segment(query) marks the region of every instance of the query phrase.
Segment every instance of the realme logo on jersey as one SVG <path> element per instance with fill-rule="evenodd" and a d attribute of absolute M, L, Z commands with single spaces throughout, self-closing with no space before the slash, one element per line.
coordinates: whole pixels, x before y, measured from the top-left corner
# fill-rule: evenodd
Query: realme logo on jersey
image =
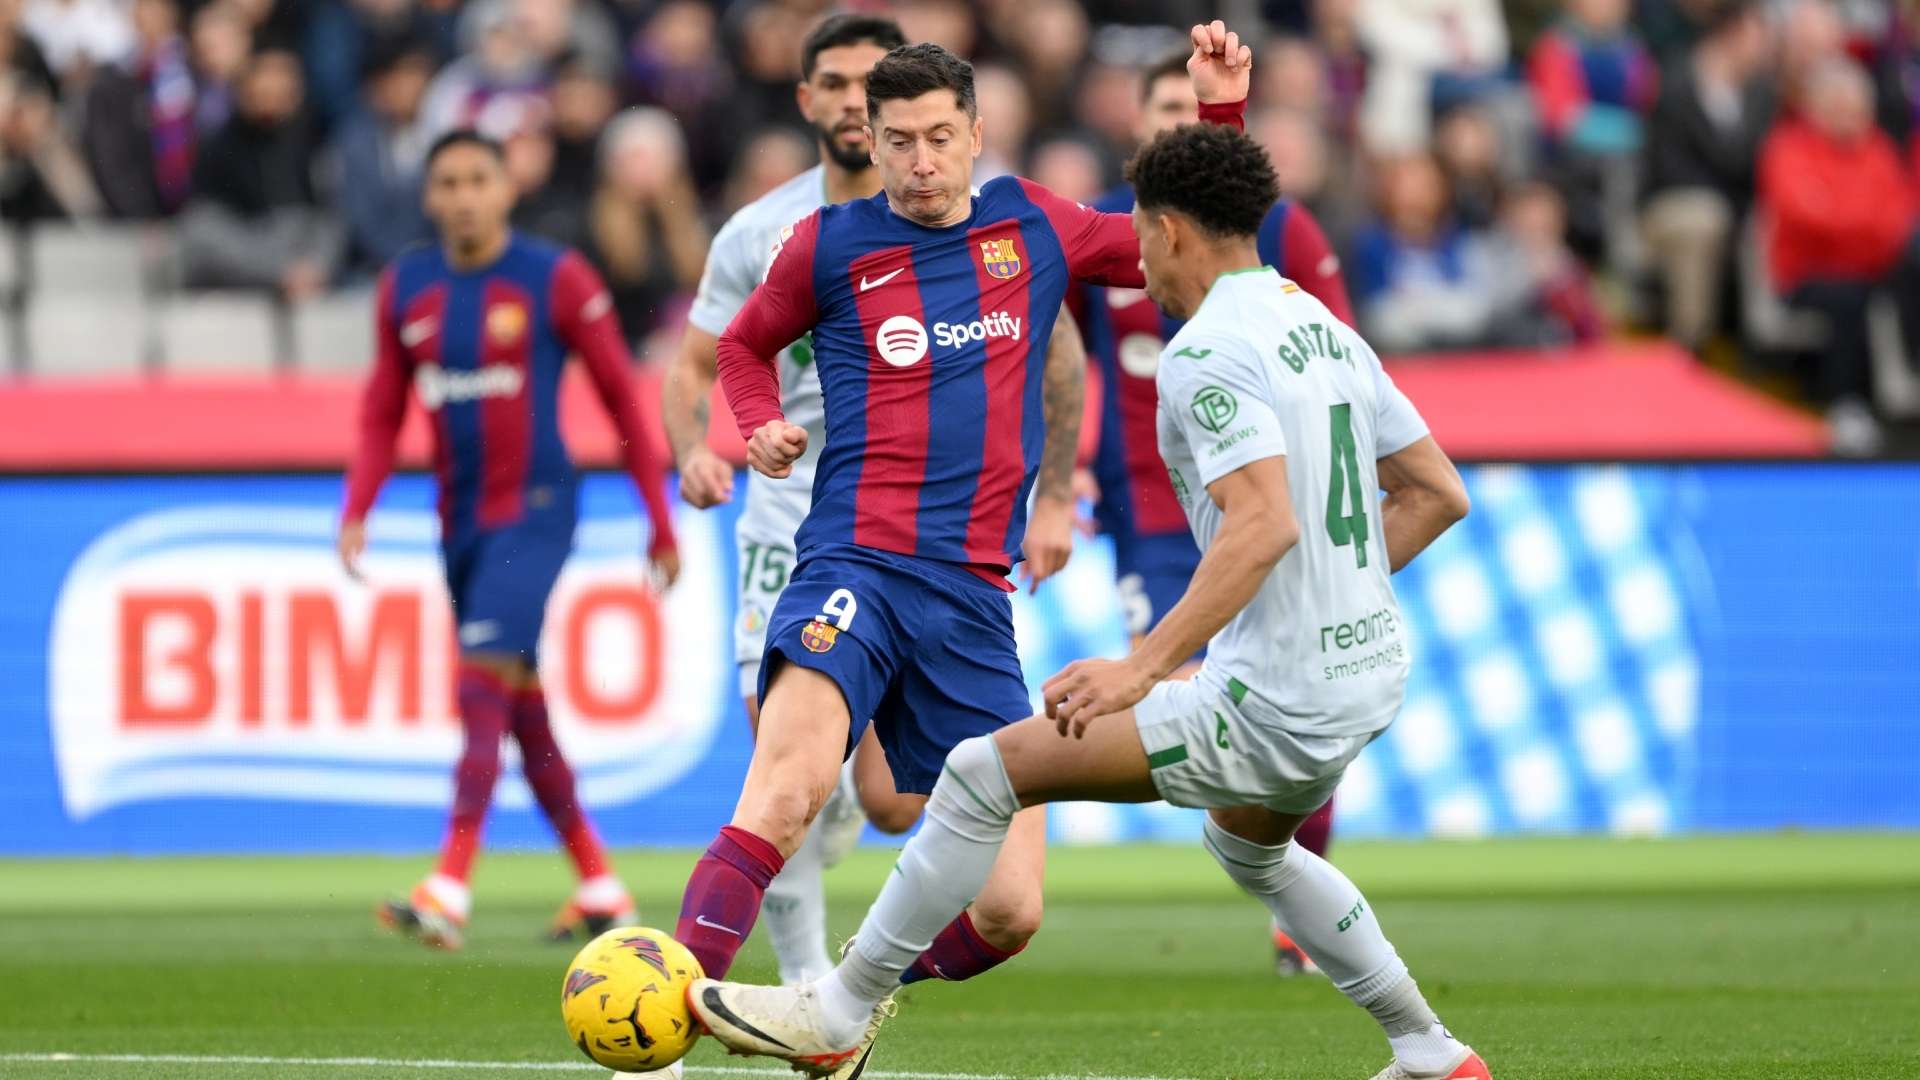
<path fill-rule="evenodd" d="M 524 370 L 516 366 L 503 364 L 488 365 L 474 370 L 448 370 L 435 363 L 418 367 L 415 377 L 415 389 L 423 408 L 433 412 L 445 404 L 461 403 L 486 398 L 510 398 L 520 394 L 525 380 Z"/>
<path fill-rule="evenodd" d="M 1003 311 L 999 311 L 986 315 L 983 319 L 961 324 L 939 323 L 934 326 L 934 342 L 943 347 L 952 347 L 991 338 L 1010 337 L 1017 342 L 1021 338 L 1022 320 Z"/>

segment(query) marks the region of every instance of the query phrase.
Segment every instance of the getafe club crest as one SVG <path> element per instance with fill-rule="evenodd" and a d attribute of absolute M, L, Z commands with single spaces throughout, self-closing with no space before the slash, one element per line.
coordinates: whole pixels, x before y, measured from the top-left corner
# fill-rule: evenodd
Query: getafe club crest
<path fill-rule="evenodd" d="M 804 647 L 815 653 L 825 653 L 835 645 L 839 631 L 837 627 L 815 618 L 801 630 L 801 641 Z"/>
<path fill-rule="evenodd" d="M 998 279 L 1011 279 L 1021 271 L 1020 259 L 1012 238 L 981 241 L 979 246 L 984 267 L 989 276 Z"/>

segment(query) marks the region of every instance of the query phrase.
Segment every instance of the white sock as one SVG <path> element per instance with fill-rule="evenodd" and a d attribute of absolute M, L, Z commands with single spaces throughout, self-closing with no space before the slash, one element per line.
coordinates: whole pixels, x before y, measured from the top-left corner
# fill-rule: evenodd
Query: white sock
<path fill-rule="evenodd" d="M 590 912 L 609 914 L 623 913 L 633 908 L 630 896 L 623 882 L 615 874 L 605 873 L 581 881 L 575 890 L 574 901 L 579 907 Z"/>
<path fill-rule="evenodd" d="M 948 756 L 945 767 L 928 800 L 921 829 L 908 844 L 855 937 L 853 948 L 831 974 L 815 984 L 834 1039 L 851 1044 L 864 1030 L 874 1005 L 896 989 L 899 977 L 931 943 L 934 937 L 974 900 L 989 876 L 1019 804 L 992 738 L 983 736 L 962 741 Z"/>
<path fill-rule="evenodd" d="M 833 965 L 826 948 L 826 909 L 822 879 L 821 845 L 823 830 L 811 828 L 800 846 L 766 888 L 761 910 L 761 925 L 766 926 L 777 960 L 782 985 L 795 985 L 809 982 L 829 972 Z"/>
<path fill-rule="evenodd" d="M 436 872 L 425 879 L 423 888 L 454 918 L 463 922 L 470 918 L 472 900 L 469 886 L 464 882 L 447 875 Z"/>
<path fill-rule="evenodd" d="M 1232 880 L 1265 904 L 1297 944 L 1326 973 L 1337 988 L 1379 1020 L 1400 1062 L 1412 1071 L 1430 1071 L 1447 1062 L 1461 1047 L 1439 1024 L 1401 960 L 1384 935 L 1370 905 L 1348 878 L 1333 866 L 1295 843 L 1268 848 L 1230 834 L 1207 818 L 1202 841 Z M 1442 1041 L 1425 1037 L 1434 1027 L 1443 1037 Z"/>

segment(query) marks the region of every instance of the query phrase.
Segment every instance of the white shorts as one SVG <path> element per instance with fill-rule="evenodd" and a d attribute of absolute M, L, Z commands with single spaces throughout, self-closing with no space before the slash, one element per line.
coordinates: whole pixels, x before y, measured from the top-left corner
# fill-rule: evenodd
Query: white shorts
<path fill-rule="evenodd" d="M 1227 692 L 1198 679 L 1160 682 L 1133 710 L 1156 790 L 1167 803 L 1182 807 L 1220 809 L 1259 805 L 1286 814 L 1310 814 L 1333 795 L 1349 764 L 1379 732 L 1344 736 L 1316 736 L 1291 732 L 1248 718 Z"/>
<path fill-rule="evenodd" d="M 734 632 L 736 659 L 740 674 L 740 691 L 743 697 L 757 695 L 759 673 L 764 652 L 768 621 L 793 569 L 795 554 L 791 542 L 768 542 L 737 535 L 736 542 L 740 580 L 739 603 Z"/>

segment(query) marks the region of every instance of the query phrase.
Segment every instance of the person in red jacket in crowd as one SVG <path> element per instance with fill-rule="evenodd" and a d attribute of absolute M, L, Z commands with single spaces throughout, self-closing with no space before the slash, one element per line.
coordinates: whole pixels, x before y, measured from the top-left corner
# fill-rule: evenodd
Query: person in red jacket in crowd
<path fill-rule="evenodd" d="M 1827 407 L 1835 453 L 1866 457 L 1878 452 L 1883 439 L 1871 406 L 1871 359 L 1867 315 L 1870 299 L 1913 259 L 1916 199 L 1899 150 L 1891 139 L 1873 125 L 1873 86 L 1865 71 L 1849 59 L 1834 59 L 1817 68 L 1808 81 L 1802 111 L 1779 122 L 1763 146 L 1759 172 L 1759 207 L 1769 233 L 1768 260 L 1772 285 L 1791 307 L 1818 314 L 1827 325 L 1827 339 L 1814 369 L 1811 390 Z"/>

